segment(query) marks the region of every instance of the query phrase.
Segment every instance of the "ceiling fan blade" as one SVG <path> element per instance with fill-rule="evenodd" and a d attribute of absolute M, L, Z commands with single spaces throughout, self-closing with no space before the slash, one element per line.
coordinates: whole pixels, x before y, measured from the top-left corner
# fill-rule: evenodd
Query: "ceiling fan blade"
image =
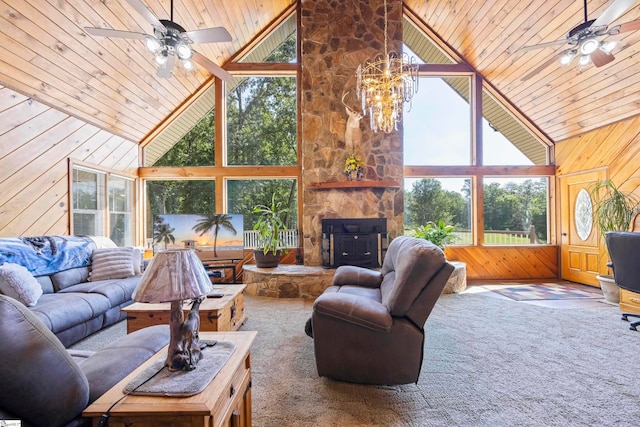
<path fill-rule="evenodd" d="M 530 79 L 536 75 L 541 71 L 546 68 L 554 62 L 558 61 L 555 55 L 549 59 L 542 64 L 526 75 L 520 80 L 525 81 L 526 81 Z"/>
<path fill-rule="evenodd" d="M 157 72 L 157 76 L 161 78 L 169 78 L 171 77 L 173 73 L 174 61 L 174 55 L 170 54 L 169 56 L 168 54 L 167 60 L 164 64 L 159 66 Z"/>
<path fill-rule="evenodd" d="M 614 21 L 631 7 L 637 0 L 615 0 L 593 23 L 590 27 L 607 26 Z"/>
<path fill-rule="evenodd" d="M 628 22 L 612 27 L 607 33 L 610 35 L 615 35 L 626 32 L 640 30 L 640 19 Z"/>
<path fill-rule="evenodd" d="M 531 50 L 544 48 L 546 47 L 558 45 L 567 43 L 568 41 L 567 39 L 563 39 L 561 40 L 557 40 L 538 44 L 534 45 L 526 46 L 520 48 L 513 52 L 514 53 L 519 53 L 529 51 Z"/>
<path fill-rule="evenodd" d="M 150 23 L 155 27 L 165 28 L 164 26 L 152 12 L 139 0 L 126 0 L 133 9 L 134 9 Z"/>
<path fill-rule="evenodd" d="M 217 77 L 225 81 L 230 82 L 232 79 L 232 75 L 228 73 L 228 72 L 199 53 L 194 51 L 192 59 Z"/>
<path fill-rule="evenodd" d="M 596 49 L 590 56 L 593 63 L 596 67 L 601 67 L 613 61 L 615 58 L 613 55 L 605 52 L 600 49 Z"/>
<path fill-rule="evenodd" d="M 232 41 L 232 38 L 228 31 L 223 27 L 217 27 L 211 28 L 184 32 L 195 44 L 204 43 L 227 42 Z"/>
<path fill-rule="evenodd" d="M 94 36 L 115 37 L 121 38 L 140 39 L 144 39 L 147 35 L 147 34 L 135 32 L 124 31 L 109 29 L 100 28 L 92 27 L 84 27 L 85 31 L 89 34 Z"/>

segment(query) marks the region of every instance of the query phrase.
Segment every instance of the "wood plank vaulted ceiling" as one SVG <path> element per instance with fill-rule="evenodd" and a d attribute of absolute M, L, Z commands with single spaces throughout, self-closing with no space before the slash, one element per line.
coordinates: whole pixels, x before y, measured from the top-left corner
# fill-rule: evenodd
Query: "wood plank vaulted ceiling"
<path fill-rule="evenodd" d="M 123 0 L 0 0 L 0 83 L 72 115 L 134 141 L 140 141 L 211 76 L 199 66 L 196 72 L 175 71 L 173 79 L 158 79 L 155 74 L 156 66 L 141 40 L 112 39 L 88 36 L 82 27 L 91 26 L 150 33 L 150 24 Z M 520 81 L 524 76 L 563 47 L 541 49 L 516 55 L 507 53 L 522 46 L 564 38 L 569 29 L 583 21 L 583 5 L 581 0 L 485 1 L 451 0 L 406 0 L 405 5 L 464 58 L 555 142 L 637 115 L 640 111 L 640 31 L 621 34 L 615 51 L 616 61 L 600 68 L 589 66 L 581 70 L 575 65 L 566 68 L 554 63 L 527 82 Z M 197 45 L 197 50 L 215 63 L 223 65 L 229 58 L 292 4 L 294 0 L 174 0 L 174 20 L 188 30 L 224 26 L 232 34 L 233 42 Z M 142 0 L 159 19 L 169 18 L 170 0 Z M 588 0 L 589 19 L 597 18 L 612 0 Z M 612 24 L 640 19 L 640 0 Z"/>

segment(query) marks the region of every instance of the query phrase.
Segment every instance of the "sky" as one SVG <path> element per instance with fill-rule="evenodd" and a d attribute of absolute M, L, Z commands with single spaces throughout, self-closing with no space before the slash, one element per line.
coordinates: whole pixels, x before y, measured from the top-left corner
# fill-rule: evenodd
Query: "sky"
<path fill-rule="evenodd" d="M 404 165 L 470 165 L 470 105 L 441 79 L 422 77 L 419 83 L 418 91 L 414 96 L 411 103 L 411 110 L 407 111 L 410 105 L 406 103 L 403 118 L 404 126 Z M 502 135 L 489 127 L 487 121 L 483 119 L 484 165 L 532 165 L 533 163 Z M 447 190 L 460 191 L 465 178 L 452 178 L 444 180 L 443 185 Z M 405 188 L 410 190 L 414 180 L 405 178 Z"/>

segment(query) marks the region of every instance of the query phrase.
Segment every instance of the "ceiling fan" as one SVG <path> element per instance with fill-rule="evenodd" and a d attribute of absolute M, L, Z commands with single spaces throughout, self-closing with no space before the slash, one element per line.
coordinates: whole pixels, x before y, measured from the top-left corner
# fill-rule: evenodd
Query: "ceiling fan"
<path fill-rule="evenodd" d="M 191 48 L 191 44 L 227 42 L 232 40 L 231 36 L 224 27 L 219 27 L 188 31 L 173 21 L 173 0 L 171 0 L 171 15 L 169 20 L 159 19 L 139 0 L 126 0 L 128 4 L 147 20 L 153 27 L 153 35 L 143 33 L 92 27 L 85 27 L 85 31 L 91 35 L 98 36 L 138 39 L 144 40 L 147 48 L 155 56 L 155 60 L 158 65 L 157 76 L 163 78 L 168 78 L 172 76 L 174 64 L 176 57 L 187 71 L 193 69 L 192 59 L 216 76 L 226 81 L 230 81 L 232 77 L 228 72 Z"/>
<path fill-rule="evenodd" d="M 602 14 L 596 19 L 588 20 L 587 11 L 587 0 L 584 0 L 584 22 L 571 29 L 564 39 L 523 47 L 513 53 L 519 53 L 551 46 L 567 44 L 569 48 L 552 57 L 546 61 L 522 78 L 522 82 L 528 80 L 553 63 L 557 59 L 561 65 L 566 66 L 570 64 L 575 57 L 579 55 L 579 66 L 585 66 L 592 62 L 596 67 L 601 67 L 613 61 L 615 58 L 612 52 L 617 42 L 606 38 L 623 33 L 640 29 L 640 19 L 617 25 L 609 28 L 609 25 L 630 8 L 637 0 L 614 0 Z"/>

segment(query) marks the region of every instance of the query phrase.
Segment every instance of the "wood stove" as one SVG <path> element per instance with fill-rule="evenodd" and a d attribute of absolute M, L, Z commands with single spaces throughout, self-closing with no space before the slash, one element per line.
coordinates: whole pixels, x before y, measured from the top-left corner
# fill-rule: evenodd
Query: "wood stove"
<path fill-rule="evenodd" d="M 322 261 L 324 267 L 335 268 L 341 265 L 351 265 L 372 268 L 381 267 L 388 245 L 388 240 L 386 218 L 345 218 L 341 219 L 322 219 Z"/>

